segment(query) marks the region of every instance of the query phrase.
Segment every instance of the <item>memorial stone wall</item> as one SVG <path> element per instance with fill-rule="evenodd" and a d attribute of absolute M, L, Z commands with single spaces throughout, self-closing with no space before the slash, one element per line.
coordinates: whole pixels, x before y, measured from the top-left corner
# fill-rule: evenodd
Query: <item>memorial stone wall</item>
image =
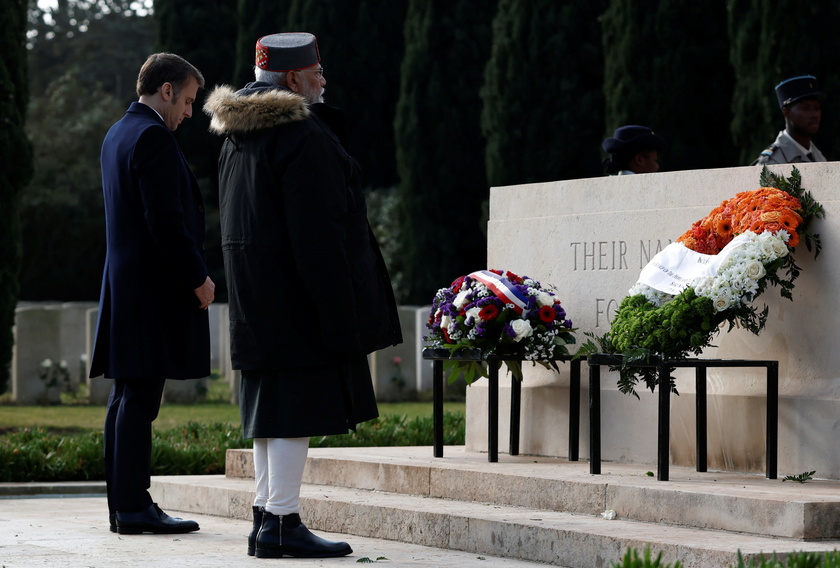
<path fill-rule="evenodd" d="M 491 188 L 488 233 L 488 268 L 510 270 L 556 286 L 565 309 L 574 322 L 580 343 L 586 331 L 601 335 L 608 331 L 613 313 L 650 259 L 723 201 L 740 192 L 759 188 L 760 167 L 744 167 L 596 178 Z M 826 219 L 813 222 L 812 231 L 820 234 L 823 250 L 816 262 L 803 244 L 796 249 L 796 262 L 803 269 L 791 301 L 781 298 L 777 288 L 770 287 L 755 303 L 769 306 L 769 320 L 760 337 L 741 329 L 720 333 L 702 356 L 719 358 L 776 359 L 780 361 L 779 472 L 781 476 L 815 470 L 817 477 L 840 479 L 840 349 L 835 348 L 840 332 L 840 272 L 837 261 L 840 256 L 840 170 L 831 163 L 800 164 L 802 183 L 826 209 Z M 710 369 L 708 383 L 708 468 L 762 473 L 764 465 L 765 385 L 763 369 Z M 602 457 L 604 461 L 656 464 L 656 400 L 649 391 L 640 391 L 641 400 L 617 392 L 615 375 L 603 370 L 601 383 L 602 427 Z M 526 365 L 521 407 L 522 425 L 520 453 L 564 457 L 568 455 L 568 365 L 559 374 Z M 676 370 L 679 395 L 671 401 L 671 459 L 673 465 L 694 467 L 695 451 L 693 370 Z M 467 390 L 467 448 L 472 451 L 486 450 L 487 381 L 479 381 Z M 584 362 L 581 403 L 581 457 L 588 456 L 587 366 Z M 501 411 L 500 448 L 507 447 L 507 412 Z M 775 173 L 790 175 L 791 165 L 772 166 Z M 503 410 L 508 403 L 509 388 L 502 388 L 500 403 Z M 510 384 L 507 375 L 500 384 Z"/>

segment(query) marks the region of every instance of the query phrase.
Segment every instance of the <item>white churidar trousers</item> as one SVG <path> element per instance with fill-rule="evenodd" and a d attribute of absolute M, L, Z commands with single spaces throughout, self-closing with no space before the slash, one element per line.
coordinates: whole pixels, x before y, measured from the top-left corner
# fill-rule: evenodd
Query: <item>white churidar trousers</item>
<path fill-rule="evenodd" d="M 300 493 L 303 473 L 309 448 L 309 437 L 303 438 L 257 438 L 253 439 L 256 494 L 254 506 L 263 507 L 273 515 L 282 516 L 300 512 Z"/>

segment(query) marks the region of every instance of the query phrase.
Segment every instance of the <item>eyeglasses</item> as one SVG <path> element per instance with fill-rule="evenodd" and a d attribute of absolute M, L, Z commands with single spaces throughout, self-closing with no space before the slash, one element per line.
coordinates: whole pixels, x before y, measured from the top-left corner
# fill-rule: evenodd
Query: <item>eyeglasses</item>
<path fill-rule="evenodd" d="M 296 70 L 296 72 L 301 73 L 310 72 L 315 73 L 317 78 L 322 78 L 324 73 L 324 68 L 322 67 L 318 69 L 306 69 Z"/>

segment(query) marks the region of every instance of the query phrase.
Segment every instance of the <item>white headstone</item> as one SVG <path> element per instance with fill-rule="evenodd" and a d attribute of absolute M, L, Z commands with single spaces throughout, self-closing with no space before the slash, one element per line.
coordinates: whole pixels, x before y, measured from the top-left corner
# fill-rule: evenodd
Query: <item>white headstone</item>
<path fill-rule="evenodd" d="M 24 405 L 45 404 L 56 404 L 60 402 L 61 384 L 48 389 L 48 381 L 41 378 L 46 366 L 59 365 L 61 360 L 61 347 L 60 336 L 61 310 L 57 305 L 18 307 L 15 311 L 14 345 L 11 370 L 12 398 L 16 403 Z"/>
<path fill-rule="evenodd" d="M 60 331 L 61 359 L 66 361 L 71 374 L 72 385 L 75 391 L 81 382 L 85 381 L 87 376 L 87 370 L 86 315 L 88 310 L 96 308 L 97 304 L 92 302 L 66 302 L 61 305 L 61 326 Z"/>

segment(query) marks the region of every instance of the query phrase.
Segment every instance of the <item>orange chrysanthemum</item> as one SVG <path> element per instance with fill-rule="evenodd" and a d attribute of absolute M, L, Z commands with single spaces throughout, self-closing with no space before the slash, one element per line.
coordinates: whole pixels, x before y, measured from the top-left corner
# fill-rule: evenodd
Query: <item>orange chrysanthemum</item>
<path fill-rule="evenodd" d="M 776 232 L 783 229 L 790 233 L 791 237 L 787 244 L 793 248 L 800 241 L 796 230 L 803 219 L 798 212 L 802 206 L 798 199 L 779 189 L 766 187 L 739 193 L 733 198 L 723 202 L 712 210 L 706 217 L 696 222 L 677 240 L 692 250 L 705 254 L 716 254 L 737 235 L 747 231 L 758 233 L 765 231 Z"/>

